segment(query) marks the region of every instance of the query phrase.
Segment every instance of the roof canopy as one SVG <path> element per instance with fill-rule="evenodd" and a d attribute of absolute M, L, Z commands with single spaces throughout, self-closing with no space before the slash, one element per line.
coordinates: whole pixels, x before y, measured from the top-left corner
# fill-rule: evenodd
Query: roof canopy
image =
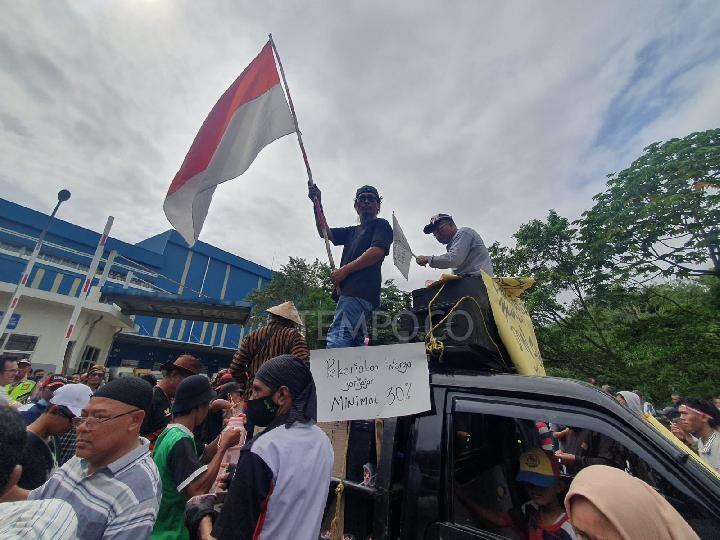
<path fill-rule="evenodd" d="M 127 315 L 142 315 L 175 319 L 181 319 L 244 325 L 250 315 L 252 304 L 244 301 L 229 301 L 206 298 L 189 298 L 170 293 L 150 292 L 128 289 L 121 289 L 111 286 L 104 286 L 101 292 L 101 301 L 113 303 L 120 307 L 123 313 Z"/>

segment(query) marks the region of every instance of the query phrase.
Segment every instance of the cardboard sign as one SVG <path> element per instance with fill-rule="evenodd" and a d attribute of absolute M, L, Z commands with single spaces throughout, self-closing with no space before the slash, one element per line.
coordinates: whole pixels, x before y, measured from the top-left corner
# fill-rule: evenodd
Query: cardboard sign
<path fill-rule="evenodd" d="M 318 402 L 318 422 L 396 417 L 427 411 L 430 407 L 429 373 L 424 343 L 414 343 L 383 346 L 311 350 L 311 369 L 317 390 Z"/>
<path fill-rule="evenodd" d="M 409 274 L 410 264 L 413 257 L 411 248 L 398 222 L 393 212 L 393 260 L 395 265 L 407 281 Z"/>
<path fill-rule="evenodd" d="M 534 284 L 533 278 L 492 278 L 482 270 L 482 277 L 487 290 L 488 296 L 499 334 L 519 374 L 544 376 L 545 372 L 532 321 L 523 303 L 519 297 L 520 293 Z"/>

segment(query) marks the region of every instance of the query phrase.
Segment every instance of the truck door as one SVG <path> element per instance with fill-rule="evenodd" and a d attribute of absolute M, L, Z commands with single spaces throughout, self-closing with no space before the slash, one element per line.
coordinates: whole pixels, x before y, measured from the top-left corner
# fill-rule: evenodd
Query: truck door
<path fill-rule="evenodd" d="M 509 397 L 450 393 L 446 402 L 446 423 L 447 457 L 444 461 L 443 500 L 445 507 L 441 513 L 446 521 L 433 523 L 426 531 L 426 539 L 519 539 L 525 537 L 534 523 L 535 510 L 524 484 L 516 480 L 521 452 L 535 448 L 553 449 L 554 439 L 547 434 L 546 426 L 572 426 L 578 433 L 586 429 L 586 435 L 606 438 L 597 462 L 624 469 L 630 474 L 640 477 L 663 495 L 694 529 L 700 538 L 717 538 L 720 530 L 720 482 L 710 473 L 691 461 L 687 461 L 654 431 L 647 431 L 645 422 L 638 417 L 636 423 L 613 416 L 610 412 L 566 404 L 561 405 Z M 573 539 L 572 526 L 560 517 L 550 528 L 557 538 Z M 569 467 L 564 470 L 565 491 L 577 470 Z"/>

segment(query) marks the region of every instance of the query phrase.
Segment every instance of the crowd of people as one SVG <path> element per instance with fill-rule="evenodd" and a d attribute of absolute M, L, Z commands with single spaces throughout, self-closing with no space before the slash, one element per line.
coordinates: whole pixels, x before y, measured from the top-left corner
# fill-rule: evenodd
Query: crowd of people
<path fill-rule="evenodd" d="M 228 367 L 209 380 L 199 359 L 185 354 L 161 366 L 162 378 L 126 376 L 107 381 L 107 370 L 99 364 L 72 376 L 34 371 L 28 359 L 3 358 L 0 375 L 0 538 L 161 539 L 217 538 L 318 539 L 327 499 L 334 457 L 329 438 L 315 425 L 317 402 L 307 343 L 296 327 L 303 322 L 291 301 L 268 309 L 269 323 L 244 338 Z M 491 514 L 465 497 L 469 509 L 489 520 L 514 526 L 529 538 L 695 538 L 695 534 L 671 506 L 648 486 L 613 466 L 613 445 L 600 434 L 576 428 L 538 423 L 544 446 L 521 455 L 518 481 L 525 483 L 530 502 L 513 514 Z M 341 267 L 331 273 L 338 307 L 327 337 L 327 348 L 364 345 L 370 313 L 379 305 L 382 263 L 392 243 L 392 227 L 378 215 L 382 199 L 374 186 L 361 186 L 353 200 L 360 224 L 341 228 L 328 228 L 322 208 L 320 191 L 315 185 L 308 192 L 314 206 L 318 232 L 343 249 Z M 482 240 L 475 230 L 457 227 L 449 214 L 436 214 L 423 229 L 446 247 L 446 254 L 416 257 L 417 264 L 454 269 L 458 274 L 476 276 L 483 270 L 492 274 L 492 263 Z M 712 467 L 720 471 L 719 403 L 674 396 L 672 410 L 662 410 L 674 433 Z M 638 392 L 606 390 L 636 415 L 655 412 Z M 559 470 L 576 476 L 566 494 Z"/>

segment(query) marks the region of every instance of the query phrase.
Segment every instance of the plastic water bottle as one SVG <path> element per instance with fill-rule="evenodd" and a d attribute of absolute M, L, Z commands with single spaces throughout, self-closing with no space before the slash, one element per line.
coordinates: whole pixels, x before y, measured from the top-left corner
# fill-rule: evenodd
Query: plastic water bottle
<path fill-rule="evenodd" d="M 243 430 L 243 434 L 239 442 L 235 445 L 227 449 L 222 463 L 226 466 L 230 464 L 234 465 L 237 464 L 240 454 L 241 449 L 244 445 L 246 437 L 245 426 L 246 418 L 244 414 L 239 414 L 228 419 L 227 428 L 238 428 Z"/>
<path fill-rule="evenodd" d="M 229 467 L 236 465 L 239 459 L 240 452 L 245 442 L 246 437 L 245 426 L 246 418 L 244 414 L 239 414 L 228 419 L 227 424 L 227 428 L 240 428 L 243 432 L 240 441 L 235 445 L 228 448 L 221 461 L 220 474 L 227 472 Z M 217 480 L 210 491 L 214 493 L 217 489 Z"/>

